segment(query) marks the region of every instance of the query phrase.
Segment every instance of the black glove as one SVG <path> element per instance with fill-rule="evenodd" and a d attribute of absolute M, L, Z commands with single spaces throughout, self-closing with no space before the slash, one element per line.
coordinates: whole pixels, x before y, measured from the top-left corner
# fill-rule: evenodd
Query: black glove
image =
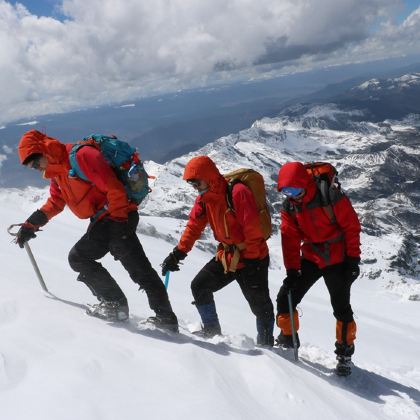
<path fill-rule="evenodd" d="M 180 270 L 179 266 L 179 262 L 184 259 L 186 258 L 187 254 L 181 251 L 176 247 L 175 247 L 171 253 L 167 256 L 161 265 L 162 269 L 162 276 L 167 275 L 165 274 L 169 271 L 173 272 L 174 271 L 178 271 Z"/>
<path fill-rule="evenodd" d="M 354 282 L 358 277 L 360 274 L 360 266 L 359 268 L 360 261 L 360 257 L 351 257 L 347 256 L 344 261 L 345 267 L 345 275 L 346 279 L 350 282 L 350 284 Z"/>
<path fill-rule="evenodd" d="M 39 231 L 41 226 L 45 225 L 48 221 L 47 215 L 40 210 L 36 210 L 21 226 L 17 233 L 15 242 L 19 245 L 20 248 L 23 248 L 25 243 L 32 239 L 36 237 L 35 232 Z"/>
<path fill-rule="evenodd" d="M 34 238 L 38 235 L 34 233 L 39 230 L 37 227 L 29 223 L 25 222 L 21 226 L 18 232 L 17 231 L 16 242 L 20 248 L 23 248 L 25 243 Z"/>
<path fill-rule="evenodd" d="M 287 292 L 295 290 L 297 286 L 297 282 L 298 282 L 301 276 L 301 272 L 299 270 L 293 269 L 288 269 L 287 271 L 286 269 L 287 276 L 284 280 L 283 282 L 283 286 L 286 290 Z"/>

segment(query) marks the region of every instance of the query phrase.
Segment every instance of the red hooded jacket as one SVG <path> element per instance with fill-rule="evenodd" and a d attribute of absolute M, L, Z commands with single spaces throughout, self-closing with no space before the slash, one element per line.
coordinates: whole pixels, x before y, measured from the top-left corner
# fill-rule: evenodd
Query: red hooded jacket
<path fill-rule="evenodd" d="M 183 179 L 197 179 L 204 180 L 209 186 L 209 190 L 203 194 L 198 196 L 190 213 L 188 223 L 177 246 L 181 251 L 188 253 L 192 248 L 195 242 L 201 235 L 207 224 L 209 223 L 216 240 L 220 242 L 218 250 L 218 258 L 222 259 L 221 255 L 225 250 L 223 245 L 240 245 L 240 257 L 250 259 L 264 259 L 268 254 L 268 248 L 260 224 L 259 216 L 254 197 L 250 189 L 244 185 L 239 183 L 233 187 L 232 195 L 234 212 L 228 208 L 226 197 L 227 182 L 221 174 L 212 160 L 206 156 L 199 156 L 190 160 L 185 168 Z M 228 265 L 233 252 L 227 250 L 227 257 Z M 238 268 L 243 266 L 240 262 Z"/>
<path fill-rule="evenodd" d="M 47 157 L 48 164 L 43 176 L 50 181 L 50 196 L 47 201 L 40 209 L 50 219 L 59 213 L 68 205 L 72 212 L 81 219 L 89 218 L 95 215 L 107 205 L 107 212 L 103 214 L 119 220 L 127 220 L 128 212 L 137 209 L 137 204 L 128 201 L 124 186 L 118 179 L 100 151 L 93 147 L 82 147 L 77 151 L 76 158 L 82 171 L 91 182 L 87 182 L 77 177 L 69 177 L 70 164 L 69 154 L 73 144 L 63 144 L 57 140 L 47 136 L 36 130 L 30 130 L 23 135 L 18 146 L 18 155 L 22 164 L 31 154 L 39 153 Z"/>
<path fill-rule="evenodd" d="M 304 188 L 306 192 L 301 202 L 290 199 L 285 200 L 281 214 L 281 233 L 284 264 L 286 269 L 300 269 L 301 257 L 316 263 L 320 268 L 342 262 L 346 256 L 355 257 L 360 257 L 360 238 L 361 226 L 357 215 L 350 201 L 344 193 L 338 190 L 330 202 L 337 222 L 332 222 L 322 207 L 322 198 L 315 181 L 312 176 L 308 174 L 303 164 L 299 162 L 289 162 L 282 166 L 279 172 L 278 183 L 279 192 L 283 187 L 291 187 Z"/>

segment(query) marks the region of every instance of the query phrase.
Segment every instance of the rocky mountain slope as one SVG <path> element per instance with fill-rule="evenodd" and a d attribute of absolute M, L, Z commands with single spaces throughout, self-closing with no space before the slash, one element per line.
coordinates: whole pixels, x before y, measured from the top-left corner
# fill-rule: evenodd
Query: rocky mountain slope
<path fill-rule="evenodd" d="M 330 161 L 338 168 L 340 181 L 356 207 L 363 225 L 363 255 L 364 275 L 370 279 L 382 279 L 387 272 L 385 285 L 413 300 L 420 299 L 420 240 L 420 147 L 420 116 L 415 114 L 407 115 L 404 119 L 373 122 L 368 120 L 369 114 L 361 110 L 349 110 L 337 104 L 296 105 L 286 109 L 277 118 L 266 118 L 255 122 L 251 128 L 219 139 L 194 152 L 175 159 L 163 165 L 149 164 L 149 172 L 157 176 L 152 192 L 141 211 L 145 215 L 164 216 L 181 220 L 186 219 L 195 197 L 193 189 L 182 180 L 183 167 L 191 157 L 204 154 L 213 158 L 223 173 L 241 167 L 249 167 L 259 170 L 265 177 L 268 197 L 276 227 L 279 221 L 278 212 L 283 197 L 275 189 L 278 170 L 282 164 L 288 161 Z M 208 247 L 212 240 L 209 234 L 203 238 L 203 246 Z M 178 233 L 183 225 L 180 221 Z"/>

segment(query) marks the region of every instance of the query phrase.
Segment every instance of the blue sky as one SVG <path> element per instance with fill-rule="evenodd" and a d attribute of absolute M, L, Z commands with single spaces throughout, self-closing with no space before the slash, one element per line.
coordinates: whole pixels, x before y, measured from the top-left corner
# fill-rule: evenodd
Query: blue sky
<path fill-rule="evenodd" d="M 59 7 L 56 7 L 63 2 L 60 0 L 22 0 L 18 1 L 8 1 L 13 4 L 18 3 L 23 4 L 31 13 L 40 16 L 51 16 L 59 19 L 62 17 L 59 12 Z"/>
<path fill-rule="evenodd" d="M 420 0 L 404 0 L 404 8 L 402 12 L 398 15 L 397 19 L 398 21 L 402 21 L 417 8 L 420 6 Z"/>

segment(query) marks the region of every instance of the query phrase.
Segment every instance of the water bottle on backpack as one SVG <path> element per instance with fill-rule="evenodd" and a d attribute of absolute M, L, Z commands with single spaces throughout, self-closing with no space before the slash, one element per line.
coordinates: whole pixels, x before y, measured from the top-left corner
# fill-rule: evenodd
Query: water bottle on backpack
<path fill-rule="evenodd" d="M 140 168 L 138 164 L 134 163 L 133 163 L 128 171 L 128 183 L 130 187 L 130 189 L 134 192 L 138 192 L 142 190 L 145 186 L 145 181 L 147 181 L 147 176 L 145 176 L 145 173 L 142 173 Z"/>

